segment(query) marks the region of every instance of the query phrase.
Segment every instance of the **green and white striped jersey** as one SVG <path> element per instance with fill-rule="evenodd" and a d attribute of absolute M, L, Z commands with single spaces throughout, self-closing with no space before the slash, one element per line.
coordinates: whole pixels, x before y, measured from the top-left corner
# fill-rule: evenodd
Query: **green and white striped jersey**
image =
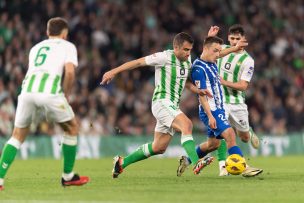
<path fill-rule="evenodd" d="M 232 82 L 237 82 L 241 80 L 244 80 L 250 82 L 251 79 L 253 75 L 254 69 L 254 61 L 252 57 L 245 51 L 238 53 L 231 53 L 222 58 L 218 59 L 217 63 L 220 75 L 224 80 Z M 222 89 L 224 94 L 224 103 L 233 104 L 245 103 L 245 93 L 242 91 L 234 90 L 234 89 L 223 86 L 222 85 Z M 224 45 L 223 44 L 222 49 L 227 48 L 230 46 Z"/>
<path fill-rule="evenodd" d="M 41 42 L 32 47 L 29 54 L 29 61 L 28 70 L 22 84 L 22 93 L 29 92 L 34 93 L 57 94 L 62 93 L 61 85 L 61 81 L 64 70 L 65 64 L 69 62 L 74 64 L 76 68 L 78 65 L 77 55 L 77 51 L 75 45 L 65 40 L 57 38 L 48 39 Z"/>
<path fill-rule="evenodd" d="M 185 86 L 187 78 L 191 68 L 191 56 L 187 61 L 181 62 L 174 54 L 173 50 L 166 50 L 166 51 L 155 53 L 151 55 L 144 57 L 147 65 L 155 66 L 155 88 L 153 96 L 152 101 L 155 101 L 161 99 L 167 99 L 172 101 L 177 108 L 179 107 L 180 98 L 183 90 Z"/>

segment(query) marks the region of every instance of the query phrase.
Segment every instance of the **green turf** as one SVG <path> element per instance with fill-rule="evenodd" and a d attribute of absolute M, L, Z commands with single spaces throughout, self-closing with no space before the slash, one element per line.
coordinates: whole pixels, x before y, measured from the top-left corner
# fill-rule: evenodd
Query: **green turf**
<path fill-rule="evenodd" d="M 155 203 L 162 202 L 180 202 L 187 203 L 194 202 L 196 203 L 201 202 L 212 203 L 216 202 L 229 203 L 236 203 L 240 202 L 253 203 L 265 202 L 270 203 L 289 203 L 293 202 L 297 203 L 304 202 L 304 156 L 298 156 L 294 157 L 285 157 L 279 158 L 273 157 L 261 158 L 250 158 L 249 163 L 253 166 L 258 166 L 264 168 L 264 173 L 258 177 L 252 178 L 244 178 L 240 176 L 218 177 L 218 167 L 216 162 L 204 170 L 202 174 L 198 176 L 192 175 L 191 170 L 186 171 L 183 177 L 176 177 L 177 159 L 152 159 L 143 161 L 128 167 L 122 175 L 117 179 L 111 179 L 112 159 L 90 160 L 78 160 L 76 164 L 76 170 L 83 174 L 90 176 L 91 182 L 85 186 L 64 188 L 59 185 L 61 171 L 61 162 L 53 160 L 29 160 L 25 161 L 19 160 L 15 161 L 8 174 L 5 184 L 5 190 L 0 192 L 0 202 L 31 202 L 35 200 L 35 202 L 56 202 L 60 201 L 69 202 L 112 202 L 117 203 L 121 202 L 140 203 L 151 202 Z"/>

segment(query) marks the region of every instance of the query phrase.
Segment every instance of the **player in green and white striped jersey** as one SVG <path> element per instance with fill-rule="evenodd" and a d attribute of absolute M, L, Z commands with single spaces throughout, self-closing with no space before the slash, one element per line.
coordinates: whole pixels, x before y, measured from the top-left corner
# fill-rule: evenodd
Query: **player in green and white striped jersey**
<path fill-rule="evenodd" d="M 180 98 L 185 85 L 192 91 L 204 95 L 206 92 L 198 90 L 191 82 L 187 82 L 188 75 L 190 71 L 191 64 L 190 53 L 193 46 L 193 40 L 191 36 L 185 33 L 179 33 L 174 37 L 173 44 L 174 49 L 156 53 L 139 59 L 128 62 L 104 74 L 101 84 L 107 84 L 120 72 L 140 67 L 155 66 L 155 89 L 152 100 L 152 112 L 157 121 L 155 129 L 154 140 L 152 143 L 148 143 L 141 146 L 137 150 L 125 157 L 117 156 L 114 159 L 114 165 L 112 173 L 113 178 L 117 178 L 120 173 L 122 173 L 124 168 L 131 164 L 142 160 L 154 155 L 164 153 L 170 141 L 176 130 L 182 133 L 181 143 L 194 165 L 193 171 L 195 175 L 201 172 L 200 171 L 207 163 L 203 160 L 199 160 L 195 150 L 195 144 L 192 135 L 192 123 L 188 117 L 179 109 Z"/>
<path fill-rule="evenodd" d="M 73 169 L 76 155 L 78 128 L 72 109 L 68 103 L 66 98 L 68 97 L 74 82 L 75 74 L 75 68 L 78 64 L 76 47 L 71 43 L 66 40 L 68 33 L 68 25 L 65 19 L 57 17 L 49 20 L 47 26 L 47 34 L 49 38 L 37 44 L 30 50 L 28 70 L 22 85 L 22 91 L 18 98 L 18 104 L 15 119 L 15 127 L 12 136 L 5 145 L 2 154 L 0 162 L 0 190 L 3 189 L 4 178 L 15 157 L 18 150 L 28 134 L 33 115 L 39 110 L 43 110 L 46 116 L 48 121 L 53 121 L 59 123 L 65 133 L 63 137 L 62 149 L 64 158 L 64 168 L 61 181 L 63 186 L 78 185 L 82 185 L 88 182 L 89 178 L 85 176 L 81 176 L 74 174 Z M 64 70 L 65 74 L 63 82 L 63 92 L 61 89 L 61 81 Z"/>
<path fill-rule="evenodd" d="M 247 89 L 253 75 L 254 69 L 254 59 L 244 50 L 235 53 L 231 53 L 222 58 L 218 59 L 218 63 L 219 72 L 221 79 L 222 88 L 224 95 L 224 99 L 225 109 L 227 113 L 228 118 L 231 125 L 236 131 L 239 136 L 243 142 L 247 142 L 250 140 L 253 147 L 257 149 L 259 146 L 259 139 L 252 130 L 249 125 L 248 111 L 247 106 L 245 103 L 245 96 L 244 91 Z M 245 38 L 245 32 L 242 26 L 238 24 L 229 27 L 228 40 L 231 45 L 223 45 L 223 48 L 234 47 L 241 40 Z M 226 152 L 227 150 L 225 141 L 222 141 L 219 149 L 218 150 L 218 156 L 220 171 L 220 176 L 227 175 L 227 171 L 225 169 Z"/>

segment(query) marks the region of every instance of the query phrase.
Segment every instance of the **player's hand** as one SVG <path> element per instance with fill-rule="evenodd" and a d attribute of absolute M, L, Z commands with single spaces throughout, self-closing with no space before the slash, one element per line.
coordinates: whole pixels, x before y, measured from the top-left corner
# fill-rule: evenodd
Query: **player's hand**
<path fill-rule="evenodd" d="M 227 86 L 226 85 L 226 80 L 225 80 L 221 77 L 220 76 L 220 81 L 221 85 Z"/>
<path fill-rule="evenodd" d="M 247 45 L 248 47 L 248 43 L 245 37 L 244 37 L 239 41 L 238 42 L 236 45 L 237 50 L 240 51 L 238 50 L 243 50 Z"/>
<path fill-rule="evenodd" d="M 198 92 L 199 96 L 206 96 L 210 98 L 213 98 L 213 96 L 208 89 L 198 89 Z"/>
<path fill-rule="evenodd" d="M 217 26 L 211 26 L 208 32 L 208 37 L 212 36 L 216 36 L 219 30 L 219 27 Z"/>
<path fill-rule="evenodd" d="M 209 125 L 211 129 L 216 129 L 217 127 L 215 118 L 212 116 L 210 116 L 209 119 Z"/>
<path fill-rule="evenodd" d="M 102 80 L 100 84 L 103 85 L 105 84 L 109 84 L 114 77 L 115 77 L 115 74 L 111 71 L 107 71 L 109 72 L 106 72 L 103 76 Z"/>

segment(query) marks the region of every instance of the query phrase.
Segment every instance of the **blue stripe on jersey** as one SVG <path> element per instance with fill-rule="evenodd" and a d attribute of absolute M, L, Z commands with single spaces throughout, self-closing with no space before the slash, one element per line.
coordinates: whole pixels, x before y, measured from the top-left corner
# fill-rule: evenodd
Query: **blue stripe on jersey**
<path fill-rule="evenodd" d="M 192 67 L 191 78 L 192 76 L 193 83 L 201 89 L 206 89 L 206 86 L 210 92 L 211 91 L 213 95 L 213 99 L 208 101 L 212 101 L 215 103 L 213 103 L 217 110 L 218 109 L 223 109 L 223 96 L 221 88 L 220 79 L 218 72 L 218 69 L 215 63 L 207 62 L 203 61 L 199 59 L 196 59 L 193 64 Z M 197 83 L 200 83 L 200 86 L 197 85 Z M 214 110 L 216 109 L 211 109 Z"/>

